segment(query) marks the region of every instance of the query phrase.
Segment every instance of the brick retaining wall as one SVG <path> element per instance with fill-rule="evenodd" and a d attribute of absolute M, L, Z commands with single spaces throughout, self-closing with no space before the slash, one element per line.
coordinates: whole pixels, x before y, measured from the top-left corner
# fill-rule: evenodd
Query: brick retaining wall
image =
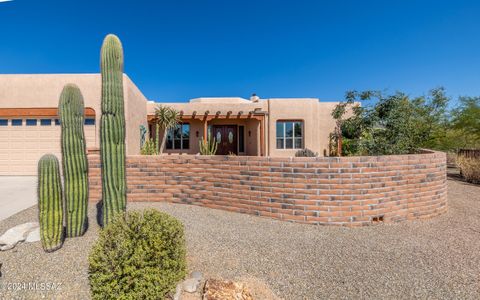
<path fill-rule="evenodd" d="M 168 155 L 160 156 L 127 156 L 127 171 L 128 201 L 161 201 L 190 204 L 304 223 L 356 226 L 367 225 L 378 222 L 394 222 L 412 219 L 425 219 L 441 214 L 447 210 L 446 165 L 446 155 L 440 152 L 431 152 L 423 154 L 368 157 L 355 157 L 283 158 L 223 156 Z M 98 154 L 89 154 L 90 201 L 99 201 L 101 197 L 100 158 Z"/>

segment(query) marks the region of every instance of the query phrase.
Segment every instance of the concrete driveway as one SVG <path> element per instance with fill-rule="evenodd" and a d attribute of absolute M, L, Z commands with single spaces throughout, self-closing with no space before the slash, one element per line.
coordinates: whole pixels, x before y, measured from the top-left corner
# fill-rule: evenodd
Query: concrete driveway
<path fill-rule="evenodd" d="M 37 184 L 37 176 L 0 176 L 0 220 L 5 219 L 25 209 L 37 204 L 37 198 L 36 194 Z"/>

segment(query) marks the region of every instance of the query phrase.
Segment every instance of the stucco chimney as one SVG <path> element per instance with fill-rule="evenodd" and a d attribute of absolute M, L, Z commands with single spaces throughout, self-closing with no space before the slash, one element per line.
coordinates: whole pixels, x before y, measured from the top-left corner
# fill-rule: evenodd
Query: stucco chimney
<path fill-rule="evenodd" d="M 254 93 L 250 98 L 251 101 L 254 102 L 258 102 L 260 98 Z"/>

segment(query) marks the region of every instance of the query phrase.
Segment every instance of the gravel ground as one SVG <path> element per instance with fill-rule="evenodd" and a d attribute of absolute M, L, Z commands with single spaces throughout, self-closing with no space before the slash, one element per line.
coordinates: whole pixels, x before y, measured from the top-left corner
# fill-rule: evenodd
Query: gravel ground
<path fill-rule="evenodd" d="M 186 227 L 189 269 L 202 271 L 207 277 L 220 277 L 226 279 L 255 278 L 268 284 L 277 295 L 285 299 L 319 299 L 384 298 L 407 299 L 415 298 L 446 299 L 480 299 L 480 187 L 449 179 L 449 212 L 432 220 L 357 228 L 326 227 L 282 222 L 269 219 L 192 206 L 160 203 L 129 203 L 129 209 L 154 207 L 167 212 L 181 219 Z M 53 254 L 44 254 L 39 243 L 19 245 L 14 251 L 0 252 L 0 260 L 3 264 L 3 283 L 20 282 L 50 282 L 61 283 L 60 289 L 48 294 L 38 291 L 17 292 L 1 291 L 4 297 L 40 298 L 41 295 L 65 299 L 84 299 L 89 297 L 87 274 L 87 253 L 96 237 L 98 229 L 94 223 L 84 237 L 67 240 L 63 248 Z M 36 220 L 36 208 L 30 208 L 0 223 L 0 233 L 19 223 Z M 90 209 L 90 220 L 95 221 L 95 206 Z"/>

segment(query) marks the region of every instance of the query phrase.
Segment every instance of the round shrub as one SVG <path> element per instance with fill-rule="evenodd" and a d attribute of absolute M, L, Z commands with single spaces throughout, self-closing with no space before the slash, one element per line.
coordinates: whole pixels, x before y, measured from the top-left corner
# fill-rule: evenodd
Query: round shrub
<path fill-rule="evenodd" d="M 318 153 L 314 152 L 311 150 L 307 148 L 303 149 L 298 150 L 295 154 L 295 157 L 317 157 L 318 155 Z"/>
<path fill-rule="evenodd" d="M 143 212 L 134 211 L 119 215 L 100 232 L 99 238 L 91 251 L 89 258 L 89 277 L 92 295 L 92 299 L 164 299 L 167 294 L 175 289 L 177 283 L 186 276 L 186 251 L 183 225 L 180 221 L 165 213 L 150 209 Z"/>

